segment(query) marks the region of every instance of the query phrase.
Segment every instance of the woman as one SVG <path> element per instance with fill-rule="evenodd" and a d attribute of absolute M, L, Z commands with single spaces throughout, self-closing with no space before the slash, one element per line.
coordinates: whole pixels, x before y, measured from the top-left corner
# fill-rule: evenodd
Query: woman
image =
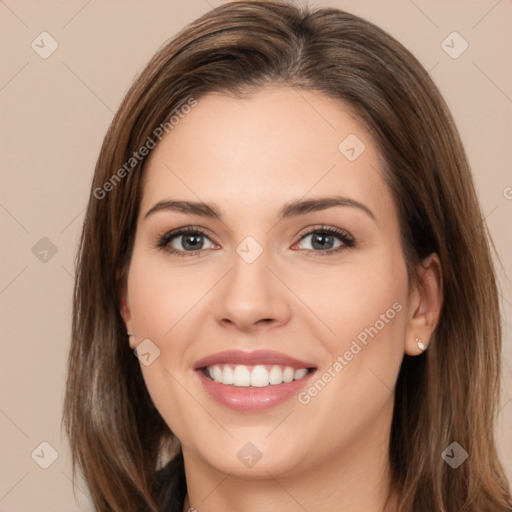
<path fill-rule="evenodd" d="M 64 418 L 76 465 L 82 470 L 97 510 L 148 511 L 292 510 L 496 512 L 512 510 L 510 491 L 496 452 L 492 429 L 499 396 L 501 335 L 496 283 L 488 242 L 464 149 L 451 116 L 435 85 L 419 62 L 392 37 L 365 20 L 336 9 L 307 10 L 282 2 L 253 1 L 224 4 L 194 22 L 158 51 L 128 92 L 108 131 L 97 162 L 79 250 Z"/>

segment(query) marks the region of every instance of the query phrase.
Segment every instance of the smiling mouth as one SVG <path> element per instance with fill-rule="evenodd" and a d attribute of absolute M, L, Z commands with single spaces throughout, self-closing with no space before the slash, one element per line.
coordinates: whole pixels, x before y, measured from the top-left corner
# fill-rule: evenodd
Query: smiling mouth
<path fill-rule="evenodd" d="M 250 365 L 216 364 L 199 369 L 203 374 L 212 381 L 232 387 L 243 388 L 261 388 L 280 385 L 303 379 L 307 375 L 315 370 L 315 368 L 294 368 L 290 366 L 280 365 Z"/>

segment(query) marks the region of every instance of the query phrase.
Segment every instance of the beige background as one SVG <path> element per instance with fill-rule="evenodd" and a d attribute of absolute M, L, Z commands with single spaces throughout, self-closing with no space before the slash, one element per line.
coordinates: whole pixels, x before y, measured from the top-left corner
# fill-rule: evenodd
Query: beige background
<path fill-rule="evenodd" d="M 0 225 L 7 244 L 3 246 L 0 279 L 1 334 L 2 338 L 0 414 L 0 512 L 93 510 L 85 488 L 76 489 L 78 504 L 74 501 L 67 439 L 61 437 L 60 422 L 66 359 L 69 342 L 73 261 L 92 174 L 102 138 L 128 86 L 159 46 L 187 23 L 222 2 L 213 0 L 173 1 L 0 1 L 1 66 L 0 75 L 1 149 Z M 468 152 L 486 220 L 505 268 L 500 273 L 505 334 L 504 385 L 497 433 L 500 455 L 512 482 L 512 357 L 510 319 L 512 315 L 510 280 L 512 245 L 509 220 L 512 212 L 511 142 L 512 138 L 512 75 L 510 63 L 512 4 L 511 0 L 449 1 L 404 0 L 378 1 L 310 1 L 312 5 L 331 5 L 362 15 L 391 33 L 418 57 L 440 88 L 452 110 Z M 470 46 L 455 60 L 444 51 L 440 43 L 457 30 Z M 30 45 L 45 30 L 59 43 L 56 51 L 44 60 Z M 51 462 L 51 449 L 39 444 L 47 441 L 59 455 L 47 470 L 38 465 Z M 38 242 L 46 236 L 58 250 L 53 256 L 47 241 Z M 454 39 L 452 52 L 461 49 L 462 40 Z"/>

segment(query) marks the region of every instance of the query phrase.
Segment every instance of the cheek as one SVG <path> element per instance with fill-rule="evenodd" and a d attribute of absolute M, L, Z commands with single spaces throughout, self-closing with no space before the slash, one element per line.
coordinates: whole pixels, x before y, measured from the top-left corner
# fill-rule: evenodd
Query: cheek
<path fill-rule="evenodd" d="M 187 439 L 187 426 L 183 419 L 182 410 L 188 410 L 187 415 L 189 419 L 200 413 L 190 406 L 190 395 L 184 390 L 182 373 L 186 349 L 185 343 L 179 340 L 187 340 L 182 328 L 186 323 L 187 313 L 197 301 L 198 291 L 185 280 L 181 271 L 164 266 L 157 258 L 145 255 L 143 250 L 134 251 L 128 278 L 128 288 L 131 316 L 138 343 L 148 339 L 157 347 L 158 355 L 150 365 L 140 364 L 142 375 L 149 394 L 155 406 L 166 422 L 180 439 Z"/>
<path fill-rule="evenodd" d="M 401 252 L 388 247 L 369 251 L 363 255 L 355 255 L 343 262 L 334 271 L 332 267 L 311 273 L 301 273 L 300 277 L 296 276 L 294 280 L 297 284 L 295 290 L 297 294 L 318 318 L 324 326 L 322 339 L 328 344 L 330 353 L 338 352 L 357 337 L 364 343 L 365 336 L 371 339 L 368 330 L 380 338 L 389 334 L 403 331 L 408 286 L 406 265 Z M 374 327 L 379 331 L 376 335 Z"/>
<path fill-rule="evenodd" d="M 322 328 L 324 333 L 321 338 L 327 357 L 318 373 L 318 379 L 299 396 L 299 400 L 313 423 L 320 435 L 325 436 L 326 442 L 339 445 L 350 442 L 351 436 L 356 436 L 364 426 L 372 425 L 381 410 L 393 398 L 393 391 L 403 356 L 408 283 L 405 262 L 400 251 L 389 248 L 374 250 L 365 257 L 358 258 L 327 278 L 316 280 L 316 289 L 322 292 L 304 297 L 306 302 L 311 301 L 313 310 L 321 312 L 323 320 L 334 333 L 329 332 Z"/>
<path fill-rule="evenodd" d="M 182 270 L 165 265 L 165 259 L 148 256 L 142 250 L 138 253 L 134 253 L 128 279 L 128 291 L 130 299 L 130 307 L 133 323 L 139 337 L 149 338 L 158 345 L 170 337 L 175 337 L 171 334 L 175 328 L 199 300 L 206 290 L 206 283 L 203 290 L 198 286 L 203 280 L 190 280 L 190 273 Z M 179 349 L 179 342 L 172 348 Z"/>

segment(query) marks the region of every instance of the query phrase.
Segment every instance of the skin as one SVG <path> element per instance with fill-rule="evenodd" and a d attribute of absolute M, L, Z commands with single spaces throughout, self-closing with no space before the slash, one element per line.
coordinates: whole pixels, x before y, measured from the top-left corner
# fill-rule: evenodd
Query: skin
<path fill-rule="evenodd" d="M 161 415 L 182 443 L 188 488 L 184 511 L 192 507 L 200 512 L 279 510 L 283 512 L 300 510 L 397 511 L 397 494 L 386 502 L 387 493 L 394 490 L 390 482 L 387 451 L 394 401 L 393 391 L 404 353 L 418 356 L 417 336 L 426 346 L 438 320 L 442 301 L 440 264 L 433 254 L 418 267 L 421 284 L 414 288 L 408 280 L 401 244 L 397 211 L 383 176 L 377 145 L 344 104 L 315 92 L 268 86 L 245 100 L 218 94 L 201 96 L 196 107 L 152 150 L 146 171 L 134 249 L 122 301 L 122 312 L 130 337 L 131 348 L 148 338 L 160 349 L 160 355 L 150 366 L 140 365 L 147 388 Z M 275 350 L 315 364 L 319 376 L 350 348 L 352 341 L 398 301 L 402 308 L 307 405 L 294 398 L 265 411 L 240 413 L 227 409 L 208 396 L 192 368 L 195 360 L 230 348 Z M 341 205 L 280 220 L 277 212 L 291 200 L 325 197 L 335 193 L 364 203 L 375 215 L 375 220 L 359 208 Z M 179 235 L 168 245 L 186 254 L 183 258 L 156 247 L 160 237 L 173 229 L 196 225 L 208 231 L 199 254 L 188 255 Z M 143 218 L 154 203 L 170 199 L 213 202 L 223 216 L 219 219 L 163 210 Z M 351 249 L 335 236 L 325 250 L 313 245 L 314 233 L 323 225 L 346 230 L 357 242 Z M 349 161 L 337 148 L 348 134 L 355 134 L 367 147 L 355 161 Z M 251 265 L 239 256 L 235 248 L 248 236 L 252 236 L 264 251 Z M 261 451 L 261 459 L 250 469 L 240 462 L 236 453 L 249 441 Z M 340 246 L 344 249 L 328 256 L 319 252 Z"/>

